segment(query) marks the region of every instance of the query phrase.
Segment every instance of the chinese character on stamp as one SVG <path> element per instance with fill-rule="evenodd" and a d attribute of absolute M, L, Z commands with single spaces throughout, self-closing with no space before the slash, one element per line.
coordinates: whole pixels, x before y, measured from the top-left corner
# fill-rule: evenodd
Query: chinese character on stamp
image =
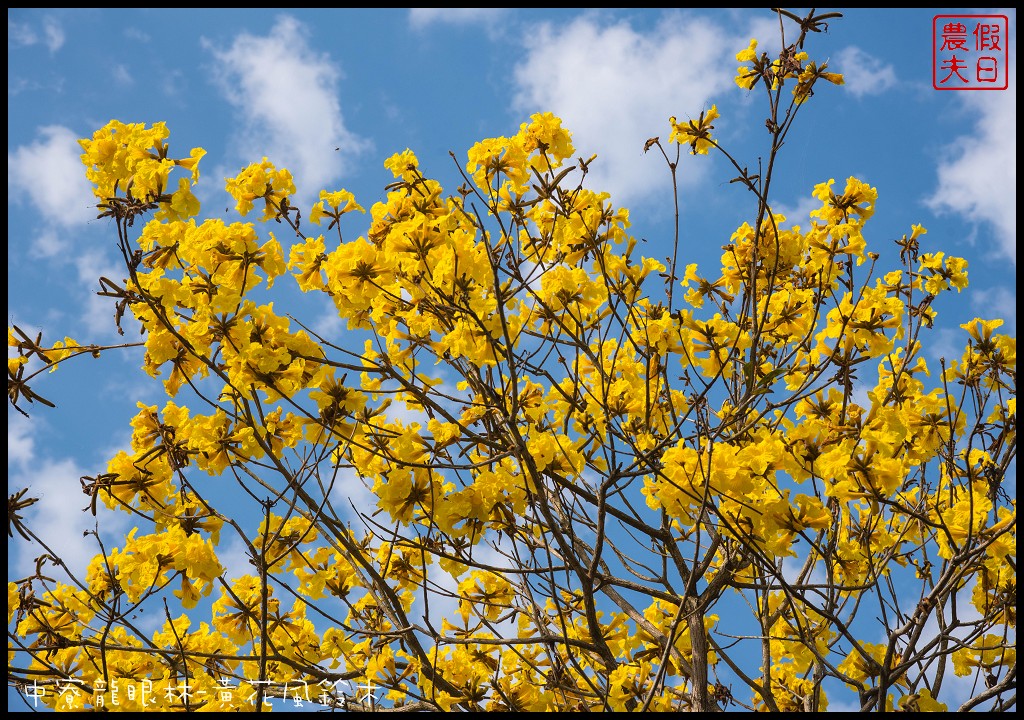
<path fill-rule="evenodd" d="M 938 90 L 1006 90 L 1009 84 L 1008 29 L 1008 17 L 1004 15 L 936 15 L 933 19 L 933 87 Z"/>

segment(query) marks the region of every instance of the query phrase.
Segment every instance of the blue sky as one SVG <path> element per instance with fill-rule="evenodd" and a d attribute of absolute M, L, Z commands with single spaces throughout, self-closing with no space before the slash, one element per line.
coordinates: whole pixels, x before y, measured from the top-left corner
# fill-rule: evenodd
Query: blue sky
<path fill-rule="evenodd" d="M 293 171 L 305 213 L 320 189 L 347 188 L 369 209 L 391 178 L 383 160 L 408 147 L 420 157 L 421 167 L 452 191 L 459 183 L 449 150 L 464 164 L 466 150 L 482 138 L 512 134 L 534 112 L 551 111 L 562 117 L 584 159 L 597 152 L 589 183 L 630 209 L 634 235 L 647 241 L 650 255 L 663 259 L 671 250 L 671 185 L 662 159 L 642 151 L 646 138 L 669 135 L 668 116 L 692 117 L 717 104 L 716 138 L 750 168 L 767 152 L 764 98 L 735 87 L 736 54 L 754 37 L 770 47 L 778 25 L 768 10 L 705 11 L 520 9 L 247 10 L 8 10 L 8 321 L 53 341 L 68 335 L 81 342 L 118 343 L 111 305 L 95 295 L 99 275 L 120 280 L 113 227 L 96 219 L 76 144 L 110 120 L 169 124 L 172 155 L 185 156 L 195 145 L 207 149 L 197 194 L 213 215 L 230 205 L 222 179 L 264 156 Z M 833 177 L 841 187 L 852 174 L 879 188 L 879 200 L 867 242 L 892 262 L 892 242 L 917 222 L 929 229 L 922 248 L 967 257 L 972 286 L 939 306 L 939 326 L 931 337 L 930 359 L 951 355 L 963 340 L 958 324 L 974 316 L 1002 317 L 1015 335 L 1016 267 L 1016 124 L 1015 11 L 1009 14 L 1011 68 L 1008 91 L 944 92 L 932 88 L 932 17 L 957 10 L 857 10 L 810 38 L 807 51 L 847 77 L 844 88 L 823 87 L 802 112 L 777 172 L 775 207 L 806 226 L 812 186 Z M 59 408 L 35 408 L 30 422 L 8 410 L 8 471 L 11 490 L 30 484 L 43 498 L 29 518 L 77 568 L 93 554 L 80 540 L 92 523 L 78 477 L 104 471 L 107 459 L 127 444 L 136 400 L 162 404 L 160 385 L 146 384 L 137 352 L 121 352 L 94 363 L 86 358 L 48 377 L 36 388 Z M 683 158 L 681 174 L 683 262 L 697 262 L 711 275 L 722 245 L 753 210 L 722 157 Z M 307 300 L 300 307 L 320 330 L 341 332 L 327 302 Z M 31 555 L 9 546 L 10 578 L 23 576 Z M 125 518 L 113 518 L 111 529 L 127 528 Z"/>

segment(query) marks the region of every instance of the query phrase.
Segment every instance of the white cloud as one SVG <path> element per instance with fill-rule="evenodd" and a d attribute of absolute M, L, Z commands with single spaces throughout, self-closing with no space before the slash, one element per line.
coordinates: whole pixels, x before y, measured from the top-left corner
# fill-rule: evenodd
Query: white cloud
<path fill-rule="evenodd" d="M 152 40 L 150 34 L 136 27 L 129 27 L 124 30 L 124 37 L 144 43 L 148 43 Z"/>
<path fill-rule="evenodd" d="M 43 27 L 44 41 L 51 53 L 57 51 L 64 43 L 65 39 L 65 35 L 63 30 L 55 20 L 51 18 L 46 18 L 43 22 Z"/>
<path fill-rule="evenodd" d="M 849 46 L 838 53 L 834 61 L 829 63 L 829 68 L 843 74 L 847 90 L 857 97 L 880 94 L 892 88 L 898 83 L 894 68 L 856 46 Z"/>
<path fill-rule="evenodd" d="M 57 255 L 67 248 L 66 234 L 57 231 L 54 227 L 43 227 L 39 232 L 34 239 L 31 248 L 33 255 L 43 258 L 51 258 Z"/>
<path fill-rule="evenodd" d="M 101 502 L 97 502 L 97 516 L 93 517 L 86 509 L 90 500 L 81 490 L 80 478 L 85 474 L 73 459 L 65 458 L 44 458 L 35 460 L 12 477 L 9 486 L 13 489 L 30 488 L 27 497 L 38 498 L 38 502 L 24 512 L 26 524 L 68 567 L 79 578 L 83 578 L 89 562 L 100 550 L 94 537 L 85 538 L 82 533 L 95 529 L 98 521 L 108 551 L 120 540 L 122 545 L 128 522 L 126 515 L 109 510 Z M 38 545 L 30 545 L 20 538 L 13 544 L 18 554 L 18 573 L 22 576 L 32 573 L 35 567 L 34 558 L 43 553 Z M 47 574 L 63 574 L 58 570 L 48 570 Z"/>
<path fill-rule="evenodd" d="M 79 238 L 86 232 L 86 224 L 95 219 L 96 201 L 80 160 L 81 148 L 78 143 L 78 135 L 66 127 L 55 125 L 39 128 L 37 141 L 16 148 L 8 153 L 8 185 L 15 200 L 28 200 L 37 216 L 29 254 L 36 257 L 47 258 L 59 264 L 69 262 L 75 266 L 78 283 L 75 289 L 86 293 L 75 306 L 81 311 L 85 328 L 97 340 L 96 334 L 111 336 L 116 332 L 112 322 L 113 307 L 109 299 L 96 296 L 98 278 L 103 275 L 118 282 L 125 274 L 124 268 L 111 260 L 110 249 L 85 249 Z M 73 247 L 79 248 L 75 253 L 67 252 Z"/>
<path fill-rule="evenodd" d="M 668 140 L 668 117 L 697 117 L 733 84 L 734 53 L 748 42 L 750 35 L 736 36 L 707 20 L 668 13 L 650 34 L 641 33 L 624 20 L 609 25 L 596 15 L 583 16 L 562 27 L 547 23 L 529 28 L 525 36 L 526 57 L 514 70 L 516 89 L 513 107 L 525 117 L 536 112 L 550 111 L 561 117 L 570 131 L 578 154 L 584 158 L 599 150 L 599 158 L 591 165 L 588 184 L 596 189 L 610 191 L 614 202 L 626 205 L 667 184 L 667 171 L 659 157 L 642 152 L 646 139 L 656 135 Z M 686 182 L 696 182 L 707 163 L 693 163 L 684 175 Z"/>
<path fill-rule="evenodd" d="M 123 86 L 129 86 L 134 84 L 134 79 L 129 69 L 124 65 L 118 64 L 113 67 L 111 74 L 113 80 L 117 83 Z"/>
<path fill-rule="evenodd" d="M 47 17 L 42 20 L 42 25 L 38 31 L 29 23 L 19 23 L 8 19 L 8 37 L 9 45 L 22 46 L 29 46 L 41 43 L 45 44 L 50 52 L 54 53 L 63 46 L 65 39 L 65 34 L 59 23 L 51 17 Z"/>
<path fill-rule="evenodd" d="M 244 542 L 238 537 L 234 529 L 226 524 L 222 530 L 222 537 L 221 542 L 216 551 L 218 560 L 225 569 L 224 578 L 229 581 L 248 575 L 256 574 L 256 568 L 250 561 L 248 550 Z"/>
<path fill-rule="evenodd" d="M 936 327 L 930 331 L 925 344 L 925 351 L 932 367 L 939 367 L 939 361 L 944 358 L 948 364 L 953 359 L 959 360 L 963 354 L 966 342 L 963 332 L 959 329 L 943 328 Z"/>
<path fill-rule="evenodd" d="M 936 212 L 954 212 L 972 221 L 988 223 L 994 232 L 996 254 L 1016 261 L 1016 86 L 1011 82 L 1009 89 L 1002 91 L 960 93 L 967 112 L 977 119 L 969 132 L 957 138 L 947 147 L 943 148 L 938 165 L 938 188 L 925 202 Z M 1015 77 L 1015 64 L 1011 58 L 1010 77 Z"/>
<path fill-rule="evenodd" d="M 334 512 L 346 520 L 364 523 L 359 514 L 364 513 L 372 517 L 378 510 L 377 504 L 378 498 L 359 476 L 353 468 L 339 467 L 336 473 L 331 476 L 325 476 L 323 480 L 325 487 L 333 480 L 330 492 L 330 504 Z M 386 513 L 383 517 L 387 518 Z"/>
<path fill-rule="evenodd" d="M 36 34 L 29 24 L 16 22 L 8 18 L 8 39 L 9 45 L 20 46 L 26 46 L 31 45 L 38 41 Z"/>
<path fill-rule="evenodd" d="M 774 213 L 784 215 L 787 219 L 779 226 L 787 229 L 797 226 L 806 231 L 811 223 L 810 212 L 821 207 L 821 202 L 808 195 L 799 197 L 793 206 L 783 203 L 772 203 L 772 209 Z"/>
<path fill-rule="evenodd" d="M 937 637 L 944 634 L 962 642 L 967 641 L 970 635 L 970 626 L 982 618 L 971 601 L 972 592 L 976 577 L 972 577 L 972 586 L 961 589 L 956 593 L 955 604 L 947 603 L 940 613 L 945 617 L 946 626 L 941 628 L 938 622 L 939 608 L 933 609 L 927 619 L 921 636 L 927 638 Z M 940 701 L 949 705 L 949 710 L 954 711 L 961 704 L 979 693 L 978 679 L 972 675 L 962 677 L 955 674 L 951 655 L 947 655 L 944 660 L 945 667 Z M 951 616 L 955 616 L 958 623 L 951 628 L 948 624 Z M 911 596 L 908 601 L 912 604 L 917 600 Z"/>
<path fill-rule="evenodd" d="M 408 614 L 409 619 L 428 624 L 437 631 L 441 631 L 445 619 L 458 626 L 463 622 L 459 611 L 459 583 L 466 578 L 473 567 L 486 566 L 501 568 L 513 568 L 517 565 L 507 556 L 513 549 L 513 544 L 506 536 L 489 533 L 487 537 L 466 551 L 474 564 L 457 577 L 450 575 L 436 562 L 427 566 L 427 590 L 421 588 L 415 592 L 415 598 Z M 507 618 L 502 621 L 490 623 L 490 628 L 497 637 L 514 637 L 516 633 L 516 622 L 514 618 Z M 510 575 L 498 572 L 511 580 L 514 589 L 520 578 L 514 573 Z"/>
<path fill-rule="evenodd" d="M 190 79 L 184 72 L 178 69 L 174 69 L 162 74 L 159 86 L 161 91 L 165 95 L 169 98 L 177 98 L 187 96 L 189 93 L 188 83 Z"/>
<path fill-rule="evenodd" d="M 82 225 L 95 217 L 95 201 L 80 160 L 81 148 L 78 144 L 78 135 L 66 127 L 57 124 L 38 128 L 39 139 L 8 152 L 8 185 L 16 199 L 27 198 L 38 212 L 40 231 L 35 249 L 38 254 L 48 256 L 56 254 L 67 246 L 62 230 Z"/>
<path fill-rule="evenodd" d="M 871 391 L 877 386 L 877 378 L 872 378 L 871 383 L 863 382 L 854 382 L 852 386 L 852 392 L 851 397 L 852 401 L 863 408 L 871 408 L 872 402 L 868 394 Z"/>
<path fill-rule="evenodd" d="M 833 695 L 829 692 L 828 696 L 829 700 L 828 713 L 859 713 L 861 710 L 861 704 L 855 700 L 845 701 L 839 700 L 835 700 Z"/>
<path fill-rule="evenodd" d="M 801 576 L 804 571 L 807 557 L 803 547 L 798 543 L 795 549 L 801 555 L 797 557 L 783 557 L 782 576 L 790 583 L 800 582 L 804 584 L 812 583 L 821 584 L 827 582 L 826 573 L 822 563 L 816 562 L 809 573 L 801 581 Z"/>
<path fill-rule="evenodd" d="M 322 302 L 322 312 L 316 315 L 312 324 L 312 330 L 322 337 L 334 342 L 338 338 L 344 337 L 346 331 L 345 324 L 340 315 L 337 309 L 329 299 L 324 298 Z"/>
<path fill-rule="evenodd" d="M 98 251 L 90 250 L 81 252 L 75 256 L 75 265 L 81 286 L 88 291 L 88 295 L 80 305 L 81 317 L 85 327 L 92 337 L 100 336 L 111 336 L 116 334 L 116 326 L 114 322 L 115 306 L 111 298 L 98 296 L 96 292 L 99 288 L 98 279 L 102 276 L 121 284 L 126 272 L 123 265 L 115 263 Z M 131 327 L 126 320 L 124 328 Z"/>
<path fill-rule="evenodd" d="M 35 455 L 35 444 L 32 435 L 32 421 L 14 411 L 9 409 L 8 414 L 8 465 L 15 464 L 25 468 Z"/>
<path fill-rule="evenodd" d="M 1016 334 L 1016 292 L 1004 286 L 987 287 L 976 287 L 972 285 L 970 290 L 971 304 L 975 311 L 984 319 L 991 319 L 998 318 L 1004 320 L 1004 324 L 997 332 L 1001 333 Z"/>
<path fill-rule="evenodd" d="M 220 50 L 204 39 L 204 45 L 216 57 L 213 73 L 227 100 L 236 107 L 243 129 L 237 150 L 249 163 L 265 155 L 279 167 L 287 167 L 292 171 L 300 194 L 308 198 L 342 174 L 350 158 L 365 148 L 367 143 L 345 128 L 336 86 L 341 74 L 329 56 L 317 53 L 307 45 L 305 26 L 290 16 L 281 16 L 267 36 L 239 34 L 228 49 Z"/>
<path fill-rule="evenodd" d="M 507 8 L 411 8 L 409 14 L 409 21 L 414 28 L 421 29 L 431 24 L 442 23 L 459 25 L 478 24 L 491 25 L 509 11 Z"/>

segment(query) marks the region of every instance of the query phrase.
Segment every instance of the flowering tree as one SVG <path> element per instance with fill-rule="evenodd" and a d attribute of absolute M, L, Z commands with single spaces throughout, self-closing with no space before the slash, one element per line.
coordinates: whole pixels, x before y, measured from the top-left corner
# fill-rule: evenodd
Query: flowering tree
<path fill-rule="evenodd" d="M 626 211 L 584 183 L 591 160 L 575 159 L 570 133 L 550 114 L 535 114 L 514 136 L 487 139 L 470 148 L 461 187 L 448 196 L 408 150 L 386 161 L 394 177 L 363 235 L 350 240 L 351 212 L 365 212 L 348 191 L 323 191 L 310 213 L 299 212 L 291 174 L 264 159 L 226 182 L 241 217 L 257 208 L 293 245 L 249 222 L 197 217 L 200 149 L 174 160 L 164 125 L 110 123 L 80 144 L 101 214 L 115 228 L 127 278 L 100 280 L 119 326 L 141 327 L 147 375 L 164 383 L 165 405 L 138 405 L 131 445 L 81 485 L 92 502 L 129 513 L 138 525 L 116 548 L 102 546 L 83 575 L 47 547 L 34 575 L 8 583 L 9 683 L 62 710 L 104 706 L 128 710 L 265 709 L 273 698 L 299 699 L 330 708 L 510 710 L 824 710 L 836 697 L 867 710 L 946 708 L 950 673 L 978 679 L 962 708 L 1007 709 L 1015 704 L 1015 501 L 1000 484 L 1015 457 L 1015 338 L 997 334 L 999 319 L 965 323 L 963 355 L 930 368 L 923 356 L 939 295 L 967 286 L 966 261 L 920 250 L 920 225 L 897 241 L 900 266 L 884 269 L 865 239 L 877 192 L 858 178 L 818 183 L 810 225 L 785 229 L 770 200 L 773 169 L 799 112 L 823 82 L 840 85 L 843 78 L 807 57 L 804 42 L 832 16 L 779 13 L 783 51 L 774 59 L 751 45 L 738 54 L 737 86 L 767 98 L 770 146 L 761 173 L 751 173 L 714 140 L 715 106 L 689 121 L 672 120 L 669 144 L 652 137 L 644 149 L 662 155 L 673 183 L 681 150 L 722 153 L 736 172 L 732 191 L 748 199 L 750 219 L 729 238 L 712 273 L 686 263 L 677 237 L 668 264 L 637 256 Z M 9 400 L 17 408 L 48 402 L 31 383 L 42 370 L 114 348 L 43 340 L 10 327 Z M 349 333 L 325 338 L 271 303 L 293 279 L 301 291 L 329 295 Z M 28 487 L 8 499 L 9 535 L 42 544 L 20 512 L 33 501 Z M 251 570 L 231 577 L 217 556 L 227 534 L 244 543 Z M 143 632 L 131 617 L 146 606 L 166 619 L 156 634 Z M 71 582 L 50 580 L 46 564 L 62 565 Z"/>

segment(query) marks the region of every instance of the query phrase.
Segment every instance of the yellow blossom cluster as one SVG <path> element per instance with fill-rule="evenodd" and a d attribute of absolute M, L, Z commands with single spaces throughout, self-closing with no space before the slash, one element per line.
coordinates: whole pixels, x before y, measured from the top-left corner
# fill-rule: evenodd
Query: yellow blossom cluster
<path fill-rule="evenodd" d="M 97 554 L 79 585 L 47 584 L 41 573 L 8 586 L 10 651 L 40 676 L 74 680 L 90 690 L 70 699 L 51 693 L 43 701 L 61 709 L 97 709 L 95 687 L 113 677 L 148 685 L 153 702 L 135 697 L 124 709 L 252 710 L 298 685 L 325 689 L 315 702 L 332 709 L 365 709 L 339 682 L 381 688 L 388 707 L 439 710 L 708 710 L 714 702 L 784 712 L 828 709 L 825 676 L 876 700 L 879 709 L 944 710 L 921 669 L 951 657 L 956 674 L 1002 673 L 1015 662 L 1015 506 L 999 485 L 1015 447 L 1015 338 L 998 332 L 1001 322 L 979 318 L 961 326 L 967 349 L 933 375 L 923 346 L 941 294 L 967 286 L 967 262 L 939 251 L 919 253 L 920 225 L 899 241 L 902 267 L 877 274 L 867 239 L 879 193 L 861 178 L 817 183 L 808 224 L 788 226 L 744 170 L 739 179 L 756 196 L 756 210 L 730 237 L 714 270 L 639 256 L 628 213 L 583 182 L 589 160 L 574 165 L 572 137 L 554 114 L 538 112 L 511 137 L 488 138 L 471 147 L 456 196 L 425 175 L 411 149 L 385 162 L 395 181 L 371 208 L 365 234 L 346 238 L 360 204 L 348 190 L 322 191 L 306 217 L 326 234 L 305 235 L 291 174 L 265 158 L 226 182 L 243 217 L 263 200 L 264 215 L 295 232 L 290 248 L 249 222 L 196 221 L 199 149 L 183 160 L 168 160 L 167 128 L 112 122 L 82 144 L 88 177 L 125 238 L 135 218 L 153 209 L 157 216 L 135 229 L 119 310 L 143 330 L 145 373 L 162 379 L 168 402 L 138 405 L 129 445 L 82 485 L 89 496 L 138 520 L 122 544 Z M 958 646 L 917 649 L 895 628 L 882 643 L 863 642 L 853 620 L 862 606 L 881 607 L 892 628 L 924 621 L 962 590 L 986 629 Z M 796 106 L 810 98 L 815 81 L 843 82 L 794 45 L 771 61 L 752 43 L 737 55 L 739 87 L 792 85 Z M 267 290 L 325 295 L 348 338 L 315 332 L 283 312 Z M 33 355 L 50 367 L 91 349 L 70 339 L 47 346 L 9 330 L 11 383 L 17 388 Z M 714 104 L 693 121 L 671 121 L 671 140 L 701 155 L 716 149 Z M 761 668 L 745 663 L 750 697 L 739 699 L 717 674 L 738 676 L 733 644 L 756 647 Z M 147 633 L 130 615 L 169 597 L 187 611 Z M 720 602 L 726 593 L 750 610 L 750 625 L 741 627 Z M 912 578 L 920 584 L 917 610 L 892 588 Z M 240 577 L 228 577 L 227 554 L 248 563 Z M 260 518 L 245 528 L 237 510 L 244 505 Z M 192 173 L 167 193 L 173 168 Z M 341 502 L 349 502 L 359 523 L 343 520 Z M 187 679 L 194 699 L 172 691 Z"/>

